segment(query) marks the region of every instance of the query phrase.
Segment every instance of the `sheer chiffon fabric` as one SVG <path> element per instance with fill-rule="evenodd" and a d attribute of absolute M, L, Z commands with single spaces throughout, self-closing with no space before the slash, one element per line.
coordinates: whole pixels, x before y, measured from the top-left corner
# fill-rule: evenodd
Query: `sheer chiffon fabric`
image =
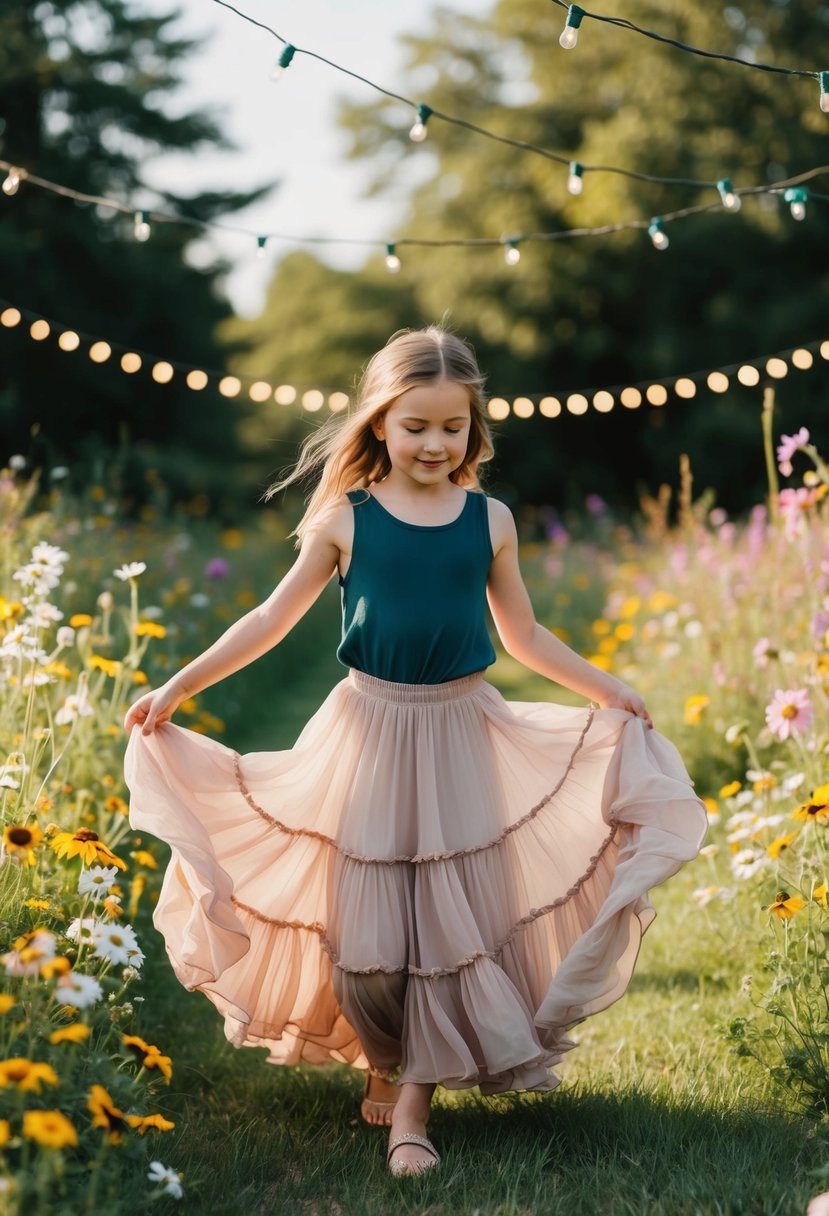
<path fill-rule="evenodd" d="M 331 692 L 289 750 L 245 753 L 168 721 L 147 737 L 132 729 L 125 757 L 131 825 L 170 844 L 171 856 L 153 918 L 180 983 L 207 996 L 223 1016 L 225 1035 L 233 1045 L 266 1047 L 270 1064 L 336 1061 L 377 1068 L 400 1081 L 439 1082 L 452 1089 L 479 1085 L 482 1092 L 554 1088 L 559 1080 L 552 1068 L 573 1045 L 566 1030 L 616 1000 L 629 984 L 642 934 L 655 915 L 647 892 L 696 856 L 705 836 L 706 814 L 674 745 L 628 712 L 506 700 L 480 673 L 437 685 L 397 684 L 352 670 Z"/>

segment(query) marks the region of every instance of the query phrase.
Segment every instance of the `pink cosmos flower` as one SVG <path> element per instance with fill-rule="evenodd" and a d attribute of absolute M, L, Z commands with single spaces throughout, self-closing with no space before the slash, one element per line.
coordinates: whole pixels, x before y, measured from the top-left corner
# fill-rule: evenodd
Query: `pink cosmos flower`
<path fill-rule="evenodd" d="M 792 436 L 782 435 L 780 444 L 777 449 L 777 458 L 780 471 L 784 476 L 790 476 L 794 470 L 790 460 L 796 452 L 803 449 L 810 441 L 810 433 L 807 428 L 802 427 Z"/>
<path fill-rule="evenodd" d="M 804 486 L 796 488 L 785 488 L 778 493 L 778 506 L 785 523 L 785 534 L 788 539 L 793 539 L 804 531 L 803 514 L 815 501 L 814 492 Z"/>
<path fill-rule="evenodd" d="M 770 659 L 778 658 L 778 652 L 772 645 L 770 639 L 764 636 L 754 646 L 752 652 L 755 662 L 756 667 L 761 669 L 768 666 Z"/>
<path fill-rule="evenodd" d="M 807 729 L 811 723 L 813 716 L 813 707 L 807 688 L 788 690 L 776 690 L 765 712 L 765 720 L 770 729 L 779 739 L 784 740 Z"/>

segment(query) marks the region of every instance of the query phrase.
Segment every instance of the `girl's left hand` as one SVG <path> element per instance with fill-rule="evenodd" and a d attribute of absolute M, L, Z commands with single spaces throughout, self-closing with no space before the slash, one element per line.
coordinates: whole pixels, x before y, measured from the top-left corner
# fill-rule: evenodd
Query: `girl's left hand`
<path fill-rule="evenodd" d="M 619 687 L 605 698 L 600 699 L 599 703 L 602 708 L 616 708 L 628 711 L 643 719 L 649 729 L 653 729 L 653 722 L 642 698 L 631 686 L 621 683 Z"/>

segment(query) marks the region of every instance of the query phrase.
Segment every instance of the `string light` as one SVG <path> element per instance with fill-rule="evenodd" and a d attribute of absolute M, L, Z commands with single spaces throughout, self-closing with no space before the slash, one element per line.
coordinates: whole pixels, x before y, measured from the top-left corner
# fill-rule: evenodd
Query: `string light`
<path fill-rule="evenodd" d="M 21 179 L 20 171 L 13 167 L 10 168 L 6 177 L 2 184 L 3 192 L 8 196 L 12 196 L 17 193 Z"/>
<path fill-rule="evenodd" d="M 578 42 L 578 33 L 585 11 L 575 4 L 569 4 L 565 26 L 559 39 L 560 46 L 565 49 L 574 49 Z"/>
<path fill-rule="evenodd" d="M 819 74 L 820 96 L 819 104 L 821 111 L 829 113 L 829 71 L 821 71 Z"/>
<path fill-rule="evenodd" d="M 667 403 L 668 395 L 667 390 L 663 384 L 654 383 L 648 385 L 645 392 L 645 396 L 649 403 L 655 407 L 660 407 Z"/>
<path fill-rule="evenodd" d="M 784 193 L 784 201 L 790 204 L 790 209 L 793 219 L 800 221 L 805 220 L 806 210 L 806 201 L 808 197 L 808 192 L 805 187 L 799 186 L 787 189 Z"/>
<path fill-rule="evenodd" d="M 740 383 L 747 387 L 754 387 L 760 382 L 760 373 L 758 369 L 751 365 L 741 365 L 737 372 L 737 378 Z"/>
<path fill-rule="evenodd" d="M 428 137 L 427 124 L 430 116 L 434 112 L 431 107 L 424 103 L 416 105 L 416 120 L 409 132 L 410 139 L 415 142 L 422 142 Z"/>
<path fill-rule="evenodd" d="M 248 388 L 248 394 L 251 400 L 257 403 L 262 403 L 270 399 L 273 390 L 270 383 L 263 381 L 256 381 Z"/>
<path fill-rule="evenodd" d="M 111 357 L 112 349 L 108 342 L 102 341 L 97 341 L 92 344 L 89 351 L 89 357 L 91 361 L 97 364 L 101 364 L 107 361 Z"/>
<path fill-rule="evenodd" d="M 504 239 L 505 249 L 505 261 L 507 265 L 515 265 L 520 261 L 521 253 L 518 244 L 517 239 L 514 238 Z"/>
<path fill-rule="evenodd" d="M 278 60 L 272 69 L 270 75 L 271 81 L 276 82 L 282 79 L 295 54 L 296 48 L 288 42 L 282 51 Z"/>
<path fill-rule="evenodd" d="M 257 238 L 257 253 L 256 255 L 258 260 L 264 260 L 266 253 L 266 247 L 268 239 L 266 235 L 259 235 Z"/>
<path fill-rule="evenodd" d="M 561 403 L 556 397 L 550 396 L 544 396 L 539 404 L 539 411 L 544 417 L 553 418 L 560 416 L 562 411 Z"/>
<path fill-rule="evenodd" d="M 517 417 L 524 418 L 531 417 L 535 411 L 535 404 L 531 399 L 525 396 L 519 396 L 514 399 L 512 407 L 512 411 Z"/>
<path fill-rule="evenodd" d="M 140 242 L 146 242 L 149 238 L 151 234 L 151 228 L 147 211 L 136 211 L 134 215 L 134 239 Z"/>
<path fill-rule="evenodd" d="M 68 330 L 61 333 L 58 338 L 58 345 L 60 349 L 66 352 L 72 352 L 78 349 L 80 342 L 79 336 L 75 331 Z"/>
<path fill-rule="evenodd" d="M 569 193 L 575 196 L 581 194 L 583 190 L 583 166 L 578 162 L 572 161 L 569 166 L 569 172 L 567 186 Z"/>
<path fill-rule="evenodd" d="M 638 408 L 642 402 L 642 394 L 636 387 L 630 386 L 623 389 L 620 395 L 620 399 L 621 403 L 625 408 L 632 409 Z"/>
<path fill-rule="evenodd" d="M 654 217 L 651 221 L 648 228 L 648 233 L 655 248 L 660 251 L 667 249 L 669 245 L 669 239 L 663 228 L 663 223 L 662 219 L 658 217 Z"/>
<path fill-rule="evenodd" d="M 400 271 L 401 267 L 401 261 L 396 252 L 396 248 L 395 244 L 391 243 L 386 246 L 385 268 L 391 273 L 396 273 Z"/>
<path fill-rule="evenodd" d="M 736 213 L 741 209 L 742 201 L 739 195 L 734 191 L 731 180 L 727 176 L 718 181 L 717 188 L 720 194 L 724 207 L 728 210 Z"/>
<path fill-rule="evenodd" d="M 784 359 L 773 357 L 766 362 L 766 371 L 769 376 L 776 379 L 782 379 L 788 374 L 788 366 Z"/>
<path fill-rule="evenodd" d="M 187 374 L 185 380 L 187 387 L 194 391 L 201 391 L 207 386 L 209 379 L 206 373 L 200 369 L 192 369 Z"/>

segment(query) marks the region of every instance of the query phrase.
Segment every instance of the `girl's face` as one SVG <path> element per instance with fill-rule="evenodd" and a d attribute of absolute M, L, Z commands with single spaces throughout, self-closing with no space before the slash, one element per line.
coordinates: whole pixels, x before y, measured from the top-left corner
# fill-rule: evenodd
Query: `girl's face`
<path fill-rule="evenodd" d="M 440 379 L 411 388 L 399 396 L 381 417 L 374 420 L 371 425 L 376 437 L 385 442 L 393 469 L 423 485 L 443 481 L 462 464 L 467 451 L 471 422 L 471 413 L 468 389 L 453 380 Z"/>

